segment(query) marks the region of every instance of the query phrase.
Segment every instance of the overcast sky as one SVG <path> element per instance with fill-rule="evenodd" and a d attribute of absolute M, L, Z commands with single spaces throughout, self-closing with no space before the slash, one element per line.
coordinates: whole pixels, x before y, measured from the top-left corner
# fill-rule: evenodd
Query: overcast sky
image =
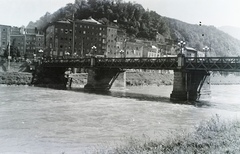
<path fill-rule="evenodd" d="M 204 25 L 213 25 L 217 27 L 229 25 L 231 26 L 240 27 L 240 0 L 133 0 L 137 3 L 142 4 L 144 8 L 155 11 L 163 16 L 174 18 L 189 23 L 194 24 L 198 24 L 200 20 Z M 53 13 L 60 8 L 65 6 L 68 3 L 73 3 L 75 0 L 0 0 L 0 24 L 6 25 L 17 26 L 26 26 L 31 21 L 36 21 L 47 12 Z"/>

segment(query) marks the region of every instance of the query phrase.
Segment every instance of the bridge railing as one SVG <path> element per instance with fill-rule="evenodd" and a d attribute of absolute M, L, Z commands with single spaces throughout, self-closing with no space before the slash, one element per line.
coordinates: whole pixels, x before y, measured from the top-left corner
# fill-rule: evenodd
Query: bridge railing
<path fill-rule="evenodd" d="M 91 58 L 74 58 L 70 57 L 72 58 L 47 58 L 43 59 L 42 64 L 43 66 L 52 67 L 50 66 L 55 67 L 68 67 L 66 66 L 73 67 L 86 67 L 90 66 L 91 60 Z"/>
<path fill-rule="evenodd" d="M 198 57 L 194 58 L 190 57 L 186 57 L 185 60 L 185 68 L 189 70 L 199 70 L 216 71 L 240 71 L 240 57 Z"/>
<path fill-rule="evenodd" d="M 163 69 L 170 70 L 179 69 L 178 64 L 178 57 L 165 57 L 143 58 L 100 58 L 88 57 L 86 58 L 47 58 L 42 61 L 43 66 L 50 67 L 85 67 L 108 68 L 112 68 L 135 69 L 159 69 L 157 70 Z M 189 70 L 196 70 L 217 71 L 240 71 L 240 57 L 185 57 L 184 64 L 183 68 Z"/>
<path fill-rule="evenodd" d="M 177 57 L 157 57 L 153 58 L 102 58 L 96 59 L 95 67 L 100 67 L 98 68 L 105 67 L 117 68 L 134 69 L 173 69 L 177 67 Z"/>

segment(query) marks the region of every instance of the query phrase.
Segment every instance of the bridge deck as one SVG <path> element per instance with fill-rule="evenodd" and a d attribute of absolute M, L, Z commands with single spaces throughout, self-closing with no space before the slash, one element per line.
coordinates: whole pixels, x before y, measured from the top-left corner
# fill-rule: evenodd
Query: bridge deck
<path fill-rule="evenodd" d="M 70 58 L 66 59 L 60 58 L 56 58 L 46 59 L 42 61 L 42 66 L 45 67 L 83 67 L 87 68 L 91 67 L 102 68 L 111 68 L 134 69 L 154 69 L 159 70 L 163 69 L 166 70 L 170 70 L 179 69 L 178 64 L 178 57 L 157 57 L 155 58 Z M 184 57 L 184 65 L 182 69 L 191 70 L 195 70 L 218 71 L 231 71 L 240 72 L 240 57 L 196 57 L 198 58 L 192 57 Z"/>

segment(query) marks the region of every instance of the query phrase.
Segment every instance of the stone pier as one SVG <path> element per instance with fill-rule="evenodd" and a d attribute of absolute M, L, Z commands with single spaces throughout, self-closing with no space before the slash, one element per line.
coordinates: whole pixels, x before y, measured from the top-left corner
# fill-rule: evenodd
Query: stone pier
<path fill-rule="evenodd" d="M 102 90 L 106 91 L 110 89 L 113 83 L 121 72 L 123 71 L 119 69 L 107 69 L 95 68 L 91 68 L 89 69 L 88 70 L 88 76 L 87 83 L 84 87 L 85 89 L 90 90 Z"/>
<path fill-rule="evenodd" d="M 170 96 L 170 100 L 177 101 L 195 101 L 200 99 L 201 98 L 210 97 L 211 92 L 210 89 L 210 73 L 206 71 L 200 70 L 185 70 L 184 67 L 184 55 L 178 55 L 178 69 L 174 70 L 174 77 L 173 90 Z"/>

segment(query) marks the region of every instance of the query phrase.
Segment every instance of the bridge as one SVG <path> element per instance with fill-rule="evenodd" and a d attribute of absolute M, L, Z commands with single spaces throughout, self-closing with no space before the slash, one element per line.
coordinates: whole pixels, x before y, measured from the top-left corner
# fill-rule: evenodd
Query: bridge
<path fill-rule="evenodd" d="M 174 70 L 174 78 L 173 89 L 172 93 L 170 97 L 171 100 L 198 100 L 201 95 L 210 95 L 210 80 L 209 76 L 211 71 L 217 71 L 240 72 L 240 57 L 186 57 L 182 54 L 180 54 L 176 57 L 165 57 L 143 58 L 97 58 L 93 57 L 85 58 L 52 58 L 44 59 L 39 67 L 35 73 L 37 80 L 36 84 L 41 83 L 56 82 L 65 84 L 64 73 L 67 68 L 84 68 L 88 70 L 88 81 L 85 87 L 86 89 L 103 90 L 109 90 L 114 82 L 118 75 L 126 69 L 141 69 L 164 70 Z"/>

